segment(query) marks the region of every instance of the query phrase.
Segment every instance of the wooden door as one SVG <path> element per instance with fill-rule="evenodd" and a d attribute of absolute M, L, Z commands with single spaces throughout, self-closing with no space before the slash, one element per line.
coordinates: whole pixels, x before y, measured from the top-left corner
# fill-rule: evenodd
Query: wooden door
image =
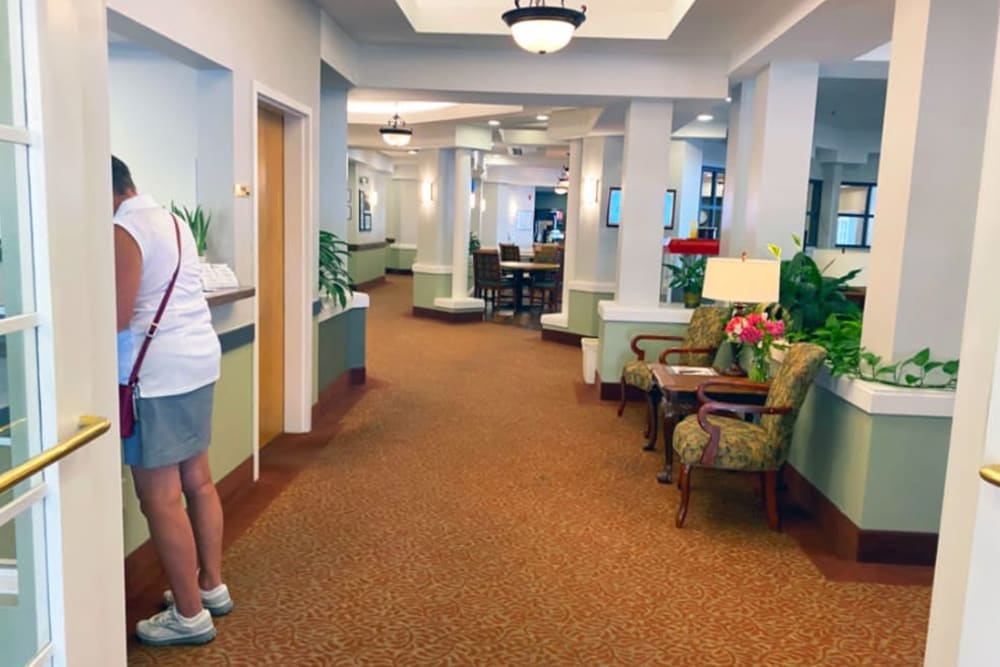
<path fill-rule="evenodd" d="M 284 431 L 284 154 L 284 119 L 282 114 L 260 106 L 258 129 L 258 195 L 259 217 L 258 228 L 259 260 L 257 294 L 259 305 L 259 318 L 257 336 L 259 351 L 259 431 L 260 445 L 264 447 Z"/>

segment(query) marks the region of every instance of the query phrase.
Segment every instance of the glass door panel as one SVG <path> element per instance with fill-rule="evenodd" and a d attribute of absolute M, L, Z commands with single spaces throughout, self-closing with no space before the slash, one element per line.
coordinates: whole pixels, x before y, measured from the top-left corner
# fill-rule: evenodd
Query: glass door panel
<path fill-rule="evenodd" d="M 46 584 L 47 578 L 43 528 L 43 504 L 38 502 L 29 506 L 16 516 L 0 526 L 0 648 L 0 667 L 22 667 L 34 659 L 50 642 L 49 615 Z"/>

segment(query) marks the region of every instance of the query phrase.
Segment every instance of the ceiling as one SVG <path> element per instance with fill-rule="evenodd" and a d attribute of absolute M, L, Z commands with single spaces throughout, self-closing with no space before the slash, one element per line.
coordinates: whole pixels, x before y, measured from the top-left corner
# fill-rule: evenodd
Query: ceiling
<path fill-rule="evenodd" d="M 867 79 L 821 78 L 818 85 L 816 119 L 817 123 L 839 129 L 856 131 L 873 130 L 881 130 L 883 122 L 886 101 L 887 81 L 883 79 Z"/>

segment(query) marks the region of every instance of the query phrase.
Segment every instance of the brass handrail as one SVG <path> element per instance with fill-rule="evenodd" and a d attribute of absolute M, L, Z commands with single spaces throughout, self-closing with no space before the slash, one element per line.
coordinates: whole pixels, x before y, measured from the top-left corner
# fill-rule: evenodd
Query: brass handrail
<path fill-rule="evenodd" d="M 111 428 L 111 423 L 108 419 L 101 417 L 86 415 L 81 417 L 79 422 L 80 430 L 64 441 L 21 464 L 7 472 L 0 474 L 0 494 L 10 490 L 16 485 L 47 467 L 57 462 L 106 433 Z"/>
<path fill-rule="evenodd" d="M 981 467 L 979 473 L 981 478 L 992 485 L 1000 487 L 1000 464 L 994 464 Z"/>

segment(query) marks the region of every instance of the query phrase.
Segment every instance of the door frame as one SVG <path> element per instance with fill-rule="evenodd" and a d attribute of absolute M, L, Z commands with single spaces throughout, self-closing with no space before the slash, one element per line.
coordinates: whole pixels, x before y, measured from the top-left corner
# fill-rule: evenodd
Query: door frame
<path fill-rule="evenodd" d="M 313 153 L 312 109 L 290 97 L 255 80 L 252 87 L 252 168 L 253 172 L 252 203 L 254 252 L 254 285 L 259 285 L 259 200 L 258 145 L 259 105 L 263 104 L 282 113 L 285 118 L 285 278 L 284 341 L 284 430 L 289 433 L 305 433 L 311 431 L 313 356 L 312 304 L 315 298 L 314 257 L 316 243 L 312 240 L 317 233 L 313 197 L 314 158 Z M 260 394 L 259 360 L 260 346 L 255 343 L 253 377 L 253 456 L 254 480 L 259 479 L 260 451 L 258 418 Z M 260 323 L 259 299 L 254 299 L 254 322 L 256 331 Z"/>

